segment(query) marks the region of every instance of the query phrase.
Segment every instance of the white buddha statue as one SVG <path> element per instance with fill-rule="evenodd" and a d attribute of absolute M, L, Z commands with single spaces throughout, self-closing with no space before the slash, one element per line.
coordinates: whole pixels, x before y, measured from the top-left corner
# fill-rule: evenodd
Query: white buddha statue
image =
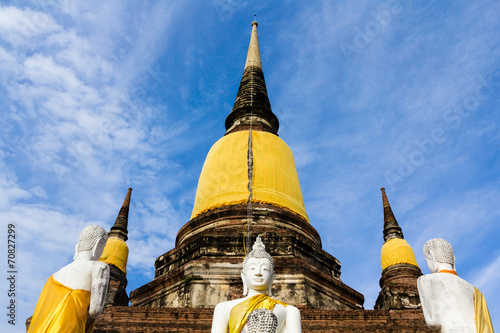
<path fill-rule="evenodd" d="M 480 291 L 472 285 L 458 276 L 455 269 L 455 258 L 450 243 L 443 239 L 434 238 L 424 244 L 424 254 L 429 268 L 432 274 L 421 276 L 417 282 L 422 307 L 427 325 L 430 329 L 442 332 L 483 333 L 493 333 L 493 329 L 487 306 L 484 297 Z"/>
<path fill-rule="evenodd" d="M 241 273 L 244 289 L 244 294 L 247 297 L 220 303 L 216 306 L 214 313 L 212 327 L 212 333 L 227 333 L 229 328 L 230 333 L 248 332 L 271 333 L 282 333 L 280 332 L 292 333 L 301 332 L 301 319 L 299 310 L 295 307 L 271 298 L 271 293 L 272 283 L 275 276 L 274 269 L 274 263 L 270 254 L 265 251 L 265 247 L 259 236 L 253 246 L 252 251 L 245 256 L 243 263 L 243 269 Z"/>
<path fill-rule="evenodd" d="M 53 274 L 47 281 L 38 300 L 28 332 L 93 332 L 93 321 L 103 310 L 106 295 L 109 281 L 109 268 L 107 264 L 97 261 L 101 256 L 107 240 L 107 233 L 102 227 L 91 225 L 84 228 L 80 235 L 75 251 L 74 261 Z"/>

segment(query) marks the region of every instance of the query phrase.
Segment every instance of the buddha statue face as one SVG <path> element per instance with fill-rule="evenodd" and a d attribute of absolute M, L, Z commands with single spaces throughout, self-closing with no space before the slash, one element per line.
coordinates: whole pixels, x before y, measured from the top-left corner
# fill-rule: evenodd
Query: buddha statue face
<path fill-rule="evenodd" d="M 269 288 L 272 281 L 271 269 L 271 265 L 270 261 L 266 258 L 252 258 L 247 261 L 245 269 L 242 273 L 242 278 L 245 282 L 246 286 L 249 290 L 254 290 L 266 292 Z"/>
<path fill-rule="evenodd" d="M 244 295 L 246 295 L 249 290 L 260 292 L 268 292 L 269 296 L 271 296 L 271 289 L 274 276 L 274 265 L 272 257 L 265 251 L 265 247 L 260 238 L 260 236 L 258 236 L 256 241 L 253 246 L 252 251 L 248 253 L 244 260 L 241 275 L 244 287 Z"/>

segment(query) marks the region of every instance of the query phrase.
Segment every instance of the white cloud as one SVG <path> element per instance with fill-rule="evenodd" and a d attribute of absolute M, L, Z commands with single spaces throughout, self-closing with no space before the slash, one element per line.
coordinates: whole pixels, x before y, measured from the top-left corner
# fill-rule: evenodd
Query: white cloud
<path fill-rule="evenodd" d="M 4 7 L 0 7 L 0 37 L 11 44 L 17 46 L 25 45 L 30 42 L 29 39 L 38 37 L 45 34 L 60 30 L 61 28 L 50 15 L 43 12 L 32 10 L 27 8 L 21 9 L 11 6 Z"/>
<path fill-rule="evenodd" d="M 4 47 L 0 47 L 0 57 L 2 66 L 1 68 L 6 71 L 9 71 L 9 73 L 12 69 L 11 65 L 15 64 L 16 63 L 14 55 L 9 53 Z"/>
<path fill-rule="evenodd" d="M 498 283 L 498 278 L 500 275 L 500 256 L 495 257 L 487 266 L 483 268 L 475 274 L 473 276 L 472 283 L 478 288 L 484 292 L 488 292 L 489 294 L 493 295 L 499 290 Z"/>
<path fill-rule="evenodd" d="M 9 207 L 16 201 L 24 199 L 28 199 L 32 196 L 30 192 L 25 190 L 21 188 L 13 181 L 2 177 L 0 180 L 0 207 L 4 209 Z"/>
<path fill-rule="evenodd" d="M 55 64 L 52 58 L 37 54 L 25 60 L 25 74 L 27 79 L 31 80 L 33 84 L 45 86 L 46 85 L 53 89 L 63 89 L 68 92 L 74 93 L 77 88 L 82 88 L 82 82 L 76 78 L 72 70 L 68 68 Z"/>

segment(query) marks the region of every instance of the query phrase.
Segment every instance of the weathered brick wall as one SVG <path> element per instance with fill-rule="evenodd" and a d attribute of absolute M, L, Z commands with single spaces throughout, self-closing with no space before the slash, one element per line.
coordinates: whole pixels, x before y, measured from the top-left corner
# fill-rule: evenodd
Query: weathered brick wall
<path fill-rule="evenodd" d="M 424 332 L 431 332 L 426 326 L 423 314 L 420 310 L 405 310 L 401 311 L 395 310 L 388 311 L 384 310 L 332 310 L 334 311 L 322 310 L 305 309 L 301 311 L 303 332 L 335 332 L 342 333 L 393 332 L 411 333 Z"/>
<path fill-rule="evenodd" d="M 187 308 L 162 308 L 140 307 L 108 307 L 96 322 L 94 333 L 144 332 L 210 332 L 213 310 L 211 309 Z"/>
<path fill-rule="evenodd" d="M 301 309 L 302 321 L 302 328 L 304 333 L 334 332 L 343 333 L 393 332 L 410 333 L 431 332 L 426 326 L 422 312 L 418 310 L 387 311 L 381 310 L 321 310 Z M 213 309 L 189 308 L 162 308 L 140 307 L 108 307 L 98 320 L 95 327 L 94 333 L 143 332 L 210 332 L 213 313 Z"/>
<path fill-rule="evenodd" d="M 380 281 L 381 290 L 375 304 L 374 308 L 380 310 L 414 309 L 420 309 L 420 301 L 417 284 L 417 280 L 422 274 L 420 268 L 416 266 L 407 264 L 396 264 L 385 269 L 382 273 Z"/>

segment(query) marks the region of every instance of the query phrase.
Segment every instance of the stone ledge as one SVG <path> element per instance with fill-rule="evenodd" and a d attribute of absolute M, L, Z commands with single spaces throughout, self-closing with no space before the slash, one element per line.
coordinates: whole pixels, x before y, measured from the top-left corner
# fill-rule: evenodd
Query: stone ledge
<path fill-rule="evenodd" d="M 94 333 L 135 332 L 210 332 L 213 313 L 213 309 L 187 308 L 161 308 L 139 307 L 117 307 L 108 307 L 98 319 L 95 326 Z M 302 320 L 302 328 L 304 333 L 311 332 L 337 332 L 341 333 L 354 332 L 362 333 L 375 332 L 392 332 L 411 333 L 432 332 L 427 328 L 422 312 L 418 310 L 387 311 L 383 310 L 315 310 L 300 308 Z"/>

